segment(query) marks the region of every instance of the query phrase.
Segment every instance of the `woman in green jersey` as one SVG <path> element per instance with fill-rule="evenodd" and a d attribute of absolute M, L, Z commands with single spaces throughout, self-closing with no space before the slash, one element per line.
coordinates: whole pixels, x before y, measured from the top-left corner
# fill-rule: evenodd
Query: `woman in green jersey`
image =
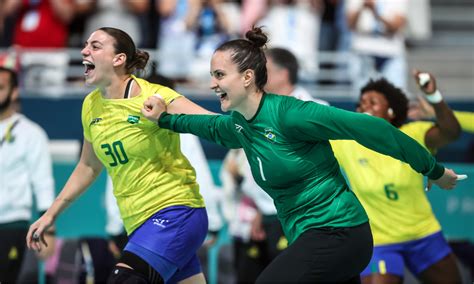
<path fill-rule="evenodd" d="M 363 208 L 344 180 L 329 143 L 329 139 L 354 139 L 370 148 L 407 162 L 417 171 L 427 176 L 442 188 L 453 188 L 457 182 L 455 173 L 436 163 L 435 159 L 420 145 L 383 120 L 314 103 L 302 101 L 291 97 L 265 93 L 264 89 L 267 79 L 266 60 L 262 47 L 267 43 L 267 37 L 259 27 L 246 33 L 246 38 L 229 41 L 217 48 L 211 60 L 211 88 L 220 99 L 222 111 L 233 111 L 230 115 L 171 115 L 166 112 L 166 105 L 158 98 L 148 98 L 141 112 L 149 119 L 159 123 L 159 127 L 181 132 L 189 132 L 218 143 L 229 148 L 244 148 L 254 179 L 274 200 L 278 216 L 289 243 L 288 248 L 273 261 L 257 279 L 257 283 L 332 282 L 360 282 L 359 274 L 367 265 L 372 254 L 373 243 L 367 216 Z"/>
<path fill-rule="evenodd" d="M 109 278 L 109 283 L 159 283 L 168 282 L 201 283 L 205 282 L 196 253 L 207 233 L 208 222 L 203 199 L 199 192 L 194 169 L 181 152 L 178 134 L 165 129 L 159 129 L 152 123 L 141 116 L 141 108 L 145 100 L 152 96 L 159 96 L 165 101 L 170 111 L 193 113 L 209 113 L 169 88 L 132 76 L 135 69 L 144 69 L 149 57 L 147 53 L 137 49 L 129 35 L 115 28 L 101 28 L 90 35 L 81 53 L 85 67 L 85 83 L 97 87 L 84 100 L 82 112 L 82 122 L 84 130 L 84 141 L 80 160 L 60 194 L 45 214 L 30 227 L 26 240 L 28 247 L 38 250 L 45 244 L 44 232 L 65 208 L 87 189 L 105 167 L 113 182 L 114 193 L 129 240 L 116 267 Z"/>

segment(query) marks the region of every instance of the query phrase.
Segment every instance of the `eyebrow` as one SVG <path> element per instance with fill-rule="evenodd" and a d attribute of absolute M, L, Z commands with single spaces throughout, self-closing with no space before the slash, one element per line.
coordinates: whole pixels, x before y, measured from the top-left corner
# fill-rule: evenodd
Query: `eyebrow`
<path fill-rule="evenodd" d="M 91 45 L 94 44 L 98 44 L 103 45 L 103 43 L 97 40 L 94 40 L 90 42 Z M 87 41 L 85 41 L 84 45 L 87 45 L 89 42 Z"/>

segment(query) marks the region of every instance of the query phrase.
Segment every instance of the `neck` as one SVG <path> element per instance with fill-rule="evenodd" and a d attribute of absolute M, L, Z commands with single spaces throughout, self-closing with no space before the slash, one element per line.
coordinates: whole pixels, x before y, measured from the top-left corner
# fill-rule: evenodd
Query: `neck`
<path fill-rule="evenodd" d="M 258 110 L 261 100 L 263 96 L 263 92 L 259 91 L 258 91 L 254 93 L 250 95 L 249 95 L 248 99 L 244 103 L 242 108 L 237 110 L 240 113 L 248 120 L 254 117 Z"/>
<path fill-rule="evenodd" d="M 100 87 L 101 92 L 104 98 L 109 99 L 121 99 L 124 97 L 124 93 L 128 82 L 131 77 L 130 75 L 123 75 L 114 80 L 113 80 L 106 86 Z"/>
<path fill-rule="evenodd" d="M 15 112 L 13 106 L 12 108 L 12 104 L 10 104 L 10 106 L 5 109 L 5 111 L 1 113 L 0 114 L 0 121 L 6 120 L 7 119 L 12 116 Z"/>

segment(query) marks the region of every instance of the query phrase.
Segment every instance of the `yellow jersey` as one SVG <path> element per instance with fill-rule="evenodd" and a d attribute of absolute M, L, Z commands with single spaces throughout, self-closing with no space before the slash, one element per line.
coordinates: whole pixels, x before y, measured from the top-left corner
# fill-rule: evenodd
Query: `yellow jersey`
<path fill-rule="evenodd" d="M 474 133 L 474 112 L 456 111 L 454 111 L 454 114 L 457 119 L 459 122 L 463 131 L 470 133 Z"/>
<path fill-rule="evenodd" d="M 351 187 L 367 212 L 369 219 L 374 239 L 374 245 L 380 245 L 404 242 L 421 238 L 441 230 L 440 224 L 435 217 L 425 192 L 423 176 L 412 169 L 408 164 L 369 149 L 352 140 L 339 140 L 331 142 L 336 158 L 345 172 Z M 426 148 L 424 137 L 427 131 L 434 125 L 430 122 L 414 122 L 403 125 L 400 130 L 417 141 Z"/>
<path fill-rule="evenodd" d="M 142 116 L 141 109 L 145 100 L 152 95 L 159 94 L 165 101 L 167 105 L 181 96 L 171 89 L 157 84 L 152 84 L 145 80 L 132 77 L 141 89 L 141 93 L 137 96 L 129 99 L 104 99 L 99 89 L 94 90 L 84 100 L 82 111 L 82 121 L 85 139 L 91 143 L 96 155 L 106 168 L 113 181 L 114 193 L 126 231 L 130 234 L 147 219 L 159 210 L 176 205 L 183 205 L 195 208 L 204 207 L 204 201 L 199 192 L 195 171 L 180 150 L 179 134 L 159 127 Z"/>

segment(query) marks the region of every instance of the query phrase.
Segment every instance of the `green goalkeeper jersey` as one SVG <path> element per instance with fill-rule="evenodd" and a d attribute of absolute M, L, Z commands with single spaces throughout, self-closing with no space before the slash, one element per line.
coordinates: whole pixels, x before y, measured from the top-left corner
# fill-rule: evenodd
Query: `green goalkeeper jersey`
<path fill-rule="evenodd" d="M 345 182 L 328 140 L 333 139 L 353 139 L 371 149 L 389 155 L 406 162 L 417 171 L 434 179 L 438 178 L 443 174 L 444 168 L 436 162 L 433 156 L 413 139 L 404 134 L 384 120 L 367 115 L 347 111 L 310 102 L 301 101 L 292 97 L 264 94 L 256 114 L 252 119 L 246 120 L 239 112 L 234 112 L 230 115 L 172 115 L 165 113 L 160 117 L 159 123 L 161 127 L 184 133 L 191 133 L 230 148 L 243 148 L 249 161 L 253 176 L 258 185 L 273 198 L 281 224 L 290 244 L 304 232 L 311 228 L 334 227 L 349 227 L 358 225 L 368 221 L 366 213 L 358 200 Z"/>

